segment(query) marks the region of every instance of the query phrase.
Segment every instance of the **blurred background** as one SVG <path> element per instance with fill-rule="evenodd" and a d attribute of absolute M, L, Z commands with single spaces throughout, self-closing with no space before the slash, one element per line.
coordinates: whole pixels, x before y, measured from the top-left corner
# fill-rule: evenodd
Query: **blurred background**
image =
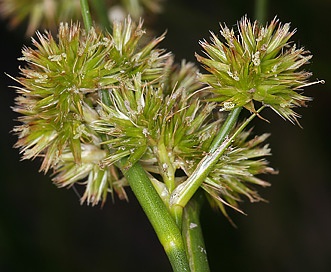
<path fill-rule="evenodd" d="M 330 178 L 331 160 L 330 128 L 331 76 L 330 22 L 331 0 L 279 0 L 269 1 L 267 17 L 269 22 L 276 14 L 282 22 L 291 22 L 291 27 L 299 29 L 292 40 L 310 50 L 314 56 L 312 62 L 306 69 L 314 72 L 313 79 L 326 79 L 326 83 L 305 88 L 305 94 L 314 98 L 307 108 L 299 109 L 303 129 L 283 120 L 267 110 L 264 114 L 272 123 L 254 120 L 255 133 L 271 132 L 269 141 L 274 155 L 269 158 L 272 166 L 280 171 L 279 175 L 266 177 L 273 186 L 259 191 L 270 203 L 242 203 L 246 216 L 229 211 L 238 228 L 233 228 L 222 215 L 213 211 L 206 205 L 203 209 L 202 220 L 211 271 L 331 271 L 331 182 Z M 0 161 L 1 172 L 0 191 L 0 272 L 29 271 L 95 271 L 99 272 L 108 271 L 171 271 L 167 258 L 143 212 L 129 191 L 130 204 L 116 199 L 114 204 L 109 200 L 103 208 L 80 206 L 78 197 L 72 189 L 58 189 L 50 182 L 50 178 L 38 172 L 40 162 L 21 161 L 17 150 L 12 148 L 17 138 L 9 133 L 15 124 L 15 116 L 10 107 L 14 104 L 15 91 L 6 86 L 17 84 L 4 73 L 17 77 L 22 45 L 30 45 L 30 40 L 24 37 L 24 29 L 9 30 L 6 21 L 1 21 L 0 102 L 1 117 Z M 254 1 L 226 0 L 165 0 L 163 13 L 157 16 L 154 26 L 157 36 L 167 30 L 167 38 L 161 45 L 175 54 L 177 62 L 183 59 L 194 61 L 194 52 L 201 52 L 197 40 L 209 38 L 209 30 L 219 32 L 219 22 L 226 22 L 228 26 L 233 26 L 244 15 L 254 19 Z"/>

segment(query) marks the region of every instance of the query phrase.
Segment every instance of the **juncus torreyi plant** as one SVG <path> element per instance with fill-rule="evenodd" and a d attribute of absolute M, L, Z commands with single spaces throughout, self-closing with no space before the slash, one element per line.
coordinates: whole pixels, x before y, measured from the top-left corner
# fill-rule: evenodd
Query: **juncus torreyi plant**
<path fill-rule="evenodd" d="M 260 175 L 275 173 L 265 158 L 271 154 L 269 146 L 265 142 L 269 135 L 252 136 L 252 130 L 246 127 L 265 107 L 269 107 L 286 119 L 297 122 L 298 115 L 292 108 L 303 105 L 311 99 L 301 93 L 304 86 L 311 84 L 308 80 L 311 74 L 300 69 L 312 57 L 303 48 L 297 49 L 289 40 L 295 31 L 289 31 L 289 24 L 281 25 L 276 19 L 264 27 L 257 22 L 251 23 L 245 16 L 238 24 L 238 32 L 222 25 L 221 32 L 224 42 L 212 33 L 212 43 L 200 42 L 207 57 L 197 55 L 197 59 L 209 73 L 200 74 L 194 64 L 185 62 L 174 64 L 172 54 L 157 47 L 165 35 L 147 41 L 142 21 L 134 24 L 129 16 L 124 22 L 113 22 L 109 32 L 92 25 L 86 19 L 84 28 L 78 23 L 60 23 L 57 38 L 49 32 L 37 33 L 37 38 L 32 40 L 32 47 L 24 47 L 20 60 L 26 64 L 20 69 L 22 75 L 15 79 L 21 86 L 16 87 L 18 95 L 14 109 L 19 115 L 19 124 L 13 129 L 19 138 L 16 145 L 21 151 L 23 159 L 42 158 L 41 171 L 53 170 L 52 179 L 60 187 L 82 184 L 86 187 L 81 201 L 93 205 L 105 202 L 109 193 L 123 199 L 127 199 L 124 187 L 130 186 L 143 207 L 163 246 L 175 271 L 209 271 L 201 232 L 191 234 L 190 219 L 197 218 L 199 203 L 193 195 L 205 196 L 213 207 L 217 207 L 228 217 L 226 206 L 241 212 L 238 204 L 244 196 L 252 202 L 263 200 L 256 191 L 255 186 L 270 186 Z M 241 108 L 247 108 L 251 113 L 251 117 L 237 123 Z M 193 235 L 194 239 L 187 239 L 188 235 Z"/>
<path fill-rule="evenodd" d="M 38 40 L 32 40 L 37 49 L 24 48 L 22 60 L 29 64 L 21 69 L 22 75 L 18 80 L 24 87 L 17 90 L 22 95 L 17 98 L 15 110 L 23 115 L 19 118 L 24 124 L 16 127 L 15 131 L 19 133 L 19 140 L 16 145 L 23 153 L 24 160 L 39 157 L 44 158 L 40 169 L 46 172 L 51 168 L 55 169 L 54 182 L 61 186 L 69 186 L 86 178 L 86 190 L 83 199 L 93 204 L 105 199 L 108 191 L 112 192 L 114 183 L 118 186 L 127 182 L 119 182 L 120 176 L 115 166 L 115 162 L 128 157 L 126 168 L 140 160 L 148 172 L 160 175 L 170 194 L 185 176 L 178 177 L 177 170 L 182 170 L 188 177 L 207 151 L 222 123 L 222 114 L 215 113 L 216 103 L 206 101 L 197 90 L 202 87 L 197 78 L 197 69 L 191 64 L 183 63 L 177 68 L 172 65 L 172 59 L 170 54 L 154 48 L 163 37 L 154 40 L 137 51 L 140 38 L 143 34 L 142 25 L 135 26 L 130 19 L 122 24 L 114 23 L 113 34 L 103 34 L 93 28 L 88 33 L 77 24 L 62 24 L 59 29 L 58 43 L 50 33 L 37 34 Z M 220 176 L 213 175 L 203 185 L 215 200 L 220 199 L 220 189 L 215 190 L 215 184 L 221 187 Z M 231 191 L 240 193 L 232 185 Z M 117 188 L 122 198 L 125 193 Z M 267 151 L 260 156 L 268 155 Z M 251 191 L 247 189 L 246 196 Z M 224 196 L 232 195 L 227 192 Z M 257 172 L 264 172 L 263 168 Z M 219 170 L 216 164 L 215 169 Z"/>

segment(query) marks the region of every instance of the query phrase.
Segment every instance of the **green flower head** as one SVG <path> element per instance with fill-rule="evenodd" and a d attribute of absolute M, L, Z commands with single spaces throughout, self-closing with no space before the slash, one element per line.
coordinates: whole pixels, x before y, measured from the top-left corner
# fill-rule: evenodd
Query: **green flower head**
<path fill-rule="evenodd" d="M 141 79 L 146 81 L 159 79 L 163 73 L 164 68 L 169 61 L 170 55 L 154 47 L 162 40 L 163 36 L 155 39 L 148 43 L 140 41 L 143 35 L 142 23 L 134 24 L 129 17 L 125 22 L 114 22 L 112 34 L 93 28 L 88 32 L 81 28 L 79 24 L 70 24 L 64 23 L 60 25 L 57 40 L 49 31 L 44 34 L 37 32 L 37 39 L 32 40 L 33 48 L 27 47 L 23 48 L 21 60 L 25 62 L 25 66 L 21 68 L 21 76 L 15 80 L 23 86 L 17 88 L 18 95 L 14 109 L 19 114 L 18 121 L 22 123 L 13 129 L 19 138 L 15 146 L 20 149 L 24 159 L 33 159 L 40 156 L 43 160 L 40 170 L 46 172 L 52 168 L 55 173 L 54 182 L 61 186 L 69 186 L 80 180 L 87 178 L 86 192 L 83 198 L 93 204 L 105 199 L 106 193 L 114 188 L 121 196 L 125 198 L 120 185 L 116 171 L 112 166 L 107 170 L 103 169 L 103 161 L 108 155 L 109 150 L 102 145 L 103 139 L 92 127 L 92 123 L 100 119 L 99 111 L 102 92 L 115 89 L 129 81 L 138 74 Z"/>
<path fill-rule="evenodd" d="M 238 35 L 235 34 L 235 30 L 229 29 L 226 25 L 222 26 L 220 32 L 226 42 L 220 41 L 216 35 L 212 33 L 211 44 L 205 41 L 200 42 L 208 58 L 196 54 L 197 58 L 211 74 L 201 75 L 201 80 L 209 85 L 213 95 L 212 100 L 220 102 L 223 110 L 230 110 L 236 107 L 244 107 L 251 111 L 255 112 L 254 101 L 259 102 L 270 107 L 283 118 L 296 122 L 299 115 L 291 108 L 304 105 L 311 99 L 297 92 L 305 86 L 312 84 L 307 81 L 312 74 L 299 69 L 313 57 L 303 48 L 296 48 L 296 44 L 290 45 L 289 40 L 296 31 L 290 31 L 290 23 L 282 25 L 276 18 L 268 25 L 262 26 L 257 22 L 251 23 L 245 16 L 238 24 Z"/>
<path fill-rule="evenodd" d="M 106 165 L 111 165 L 122 159 L 127 157 L 126 169 L 140 161 L 148 172 L 160 175 L 171 193 L 176 185 L 175 179 L 176 169 L 186 171 L 194 158 L 204 152 L 212 139 L 211 134 L 215 133 L 219 125 L 219 121 L 211 122 L 212 111 L 216 107 L 215 103 L 204 103 L 199 100 L 199 93 L 196 93 L 197 88 L 201 86 L 197 81 L 197 69 L 190 63 L 184 63 L 169 70 L 169 74 L 158 83 L 148 84 L 142 80 L 139 74 L 134 78 L 131 84 L 124 84 L 107 93 L 109 103 L 101 103 L 100 120 L 93 122 L 92 127 L 101 134 L 105 134 L 107 139 L 104 143 L 108 145 L 111 151 L 108 157 L 103 160 Z"/>

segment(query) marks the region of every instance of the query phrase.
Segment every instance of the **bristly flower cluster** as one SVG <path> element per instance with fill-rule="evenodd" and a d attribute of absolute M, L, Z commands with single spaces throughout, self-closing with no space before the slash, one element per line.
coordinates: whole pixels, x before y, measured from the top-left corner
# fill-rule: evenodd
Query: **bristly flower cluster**
<path fill-rule="evenodd" d="M 193 64 L 184 62 L 174 66 L 172 55 L 156 47 L 164 36 L 154 39 L 148 43 L 141 41 L 144 34 L 141 21 L 137 26 L 128 18 L 124 23 L 114 22 L 112 34 L 93 28 L 87 32 L 77 24 L 61 24 L 57 40 L 48 31 L 44 34 L 37 33 L 37 39 L 33 39 L 33 48 L 24 47 L 22 60 L 28 63 L 21 70 L 21 77 L 16 79 L 23 87 L 16 87 L 19 94 L 14 110 L 20 114 L 19 120 L 22 124 L 13 128 L 19 137 L 16 147 L 20 148 L 24 159 L 42 158 L 41 171 L 53 170 L 53 180 L 59 187 L 70 186 L 79 182 L 87 187 L 81 201 L 94 205 L 100 202 L 104 203 L 108 194 L 116 192 L 120 199 L 127 199 L 124 189 L 128 184 L 117 165 L 119 161 L 124 172 L 138 161 L 148 174 L 153 184 L 165 202 L 169 201 L 172 192 L 193 173 L 210 149 L 210 145 L 222 126 L 224 119 L 223 113 L 216 110 L 217 103 L 208 100 L 209 95 L 202 91 L 204 86 L 199 80 L 197 68 Z M 213 168 L 202 186 L 213 205 L 219 207 L 226 216 L 225 205 L 238 209 L 237 204 L 241 195 L 245 195 L 253 202 L 261 199 L 255 190 L 250 188 L 250 184 L 266 186 L 267 184 L 255 175 L 274 172 L 263 158 L 269 155 L 268 145 L 261 146 L 266 137 L 265 135 L 249 140 L 250 131 L 239 135 Z"/>
<path fill-rule="evenodd" d="M 221 102 L 222 110 L 230 110 L 236 107 L 244 107 L 251 111 L 255 111 L 254 100 L 270 107 L 282 117 L 296 123 L 298 115 L 292 108 L 299 106 L 304 106 L 307 101 L 312 100 L 298 92 L 301 88 L 309 84 L 307 80 L 312 74 L 305 71 L 300 71 L 300 68 L 310 60 L 312 56 L 302 48 L 296 48 L 296 45 L 290 45 L 289 40 L 296 31 L 290 31 L 290 27 L 289 23 L 282 25 L 276 18 L 268 25 L 262 26 L 256 21 L 252 24 L 245 16 L 238 24 L 238 36 L 233 29 L 229 29 L 226 25 L 222 26 L 220 32 L 226 42 L 220 41 L 215 34 L 212 33 L 211 44 L 205 41 L 200 42 L 208 58 L 197 55 L 197 58 L 211 74 L 207 75 L 202 75 L 201 80 L 212 87 L 213 101 Z"/>
<path fill-rule="evenodd" d="M 184 170 L 190 161 L 198 159 L 198 155 L 206 151 L 212 139 L 212 134 L 216 132 L 219 127 L 219 121 L 211 121 L 212 112 L 215 107 L 215 103 L 203 103 L 199 98 L 199 94 L 193 94 L 200 85 L 196 79 L 197 70 L 190 64 L 184 63 L 176 69 L 171 70 L 166 81 L 156 84 L 147 84 L 142 81 L 139 75 L 134 79 L 131 86 L 127 84 L 109 92 L 109 104 L 102 103 L 101 120 L 94 122 L 95 130 L 108 136 L 105 142 L 113 152 L 104 160 L 105 164 L 110 165 L 123 158 L 128 157 L 126 168 L 141 160 L 148 172 L 160 174 L 167 186 L 167 190 L 171 192 L 177 185 L 176 180 L 176 169 Z"/>
<path fill-rule="evenodd" d="M 70 184 L 89 175 L 89 183 L 93 180 L 101 180 L 105 191 L 109 190 L 110 177 L 115 176 L 100 168 L 100 162 L 107 156 L 101 145 L 102 139 L 91 127 L 91 123 L 99 118 L 98 109 L 99 93 L 104 90 L 121 85 L 124 81 L 138 73 L 143 80 L 154 80 L 162 75 L 163 68 L 169 60 L 169 55 L 154 47 L 164 38 L 162 36 L 145 45 L 140 40 L 144 33 L 141 23 L 137 26 L 129 19 L 122 23 L 114 23 L 112 35 L 93 28 L 88 32 L 81 28 L 79 24 L 60 24 L 57 42 L 49 32 L 43 34 L 37 33 L 38 40 L 33 39 L 34 48 L 24 47 L 22 60 L 26 62 L 27 66 L 21 69 L 22 76 L 16 80 L 24 86 L 17 88 L 19 95 L 16 100 L 15 111 L 21 114 L 19 120 L 23 124 L 14 128 L 19 137 L 16 147 L 20 148 L 24 159 L 32 159 L 38 156 L 43 158 L 41 170 L 47 172 L 50 168 L 54 168 L 57 175 L 54 179 L 59 185 Z M 94 196 L 105 194 L 91 191 L 87 198 L 89 202 L 96 203 L 101 199 Z M 89 170 L 93 170 L 94 174 L 88 174 Z M 67 173 L 61 173 L 64 169 Z M 72 161 L 71 165 L 68 160 Z"/>

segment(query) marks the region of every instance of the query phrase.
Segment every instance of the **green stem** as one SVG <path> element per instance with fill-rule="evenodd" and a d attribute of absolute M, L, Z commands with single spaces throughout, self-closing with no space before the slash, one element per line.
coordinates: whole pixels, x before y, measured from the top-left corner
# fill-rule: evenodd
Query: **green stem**
<path fill-rule="evenodd" d="M 233 128 L 237 121 L 242 108 L 241 107 L 237 107 L 239 108 L 236 108 L 230 112 L 225 122 L 219 132 L 214 139 L 209 149 L 209 152 L 214 152 L 221 144 L 225 138 L 230 132 Z"/>
<path fill-rule="evenodd" d="M 109 18 L 107 12 L 107 8 L 105 4 L 105 0 L 92 0 L 91 3 L 93 9 L 96 13 L 98 19 L 103 28 L 110 32 L 112 29 L 112 25 L 109 20 Z"/>
<path fill-rule="evenodd" d="M 216 152 L 216 151 L 233 128 L 237 121 L 242 108 L 240 107 L 230 112 L 225 122 L 219 132 L 214 139 L 209 149 L 211 154 L 216 154 L 215 161 L 206 169 L 198 167 L 204 165 L 200 163 L 195 171 L 193 174 L 199 171 L 197 169 L 203 170 L 202 175 L 199 178 L 199 173 L 196 177 L 196 181 L 192 180 L 192 184 L 187 187 L 188 191 L 181 193 L 183 196 L 183 202 L 179 198 L 178 201 L 179 205 L 174 205 L 170 208 L 174 210 L 176 206 L 180 208 L 184 207 L 183 220 L 183 227 L 182 231 L 187 250 L 187 255 L 189 259 L 190 267 L 192 271 L 209 271 L 209 267 L 203 239 L 203 236 L 199 219 L 200 214 L 201 202 L 191 198 L 194 193 L 198 189 L 205 178 L 208 175 L 211 168 L 217 161 L 219 157 L 222 153 Z M 184 205 L 187 200 L 188 204 Z M 208 170 L 205 173 L 204 170 Z"/>
<path fill-rule="evenodd" d="M 176 223 L 180 231 L 182 229 L 182 225 L 183 211 L 183 207 L 176 205 L 178 206 L 174 206 L 170 207 L 170 212 Z"/>
<path fill-rule="evenodd" d="M 169 200 L 170 206 L 177 205 L 182 207 L 186 207 L 185 206 L 207 177 L 214 166 L 225 151 L 231 144 L 235 138 L 254 118 L 264 107 L 263 105 L 258 111 L 254 113 L 233 133 L 231 137 L 228 136 L 229 134 L 226 135 L 223 142 L 221 144 L 214 152 L 208 154 L 200 161 L 198 165 L 194 171 L 185 182 L 180 185 L 175 189 L 171 195 Z"/>
<path fill-rule="evenodd" d="M 82 15 L 85 27 L 85 28 L 88 32 L 91 28 L 92 26 L 92 20 L 90 12 L 89 3 L 88 5 L 88 0 L 80 0 L 81 10 Z"/>
<path fill-rule="evenodd" d="M 168 152 L 162 140 L 158 143 L 157 148 L 157 150 L 158 158 L 162 165 L 160 170 L 162 178 L 168 189 L 170 193 L 174 190 L 175 186 L 175 170 L 173 166 L 173 163 L 169 157 Z"/>
<path fill-rule="evenodd" d="M 195 191 L 195 196 L 191 198 L 185 206 L 183 214 L 182 233 L 186 247 L 188 257 L 191 271 L 201 272 L 202 271 L 210 272 L 201 226 L 199 217 L 201 208 L 203 195 L 201 193 L 198 188 L 204 180 L 202 175 L 202 179 L 196 182 L 196 186 L 191 189 L 193 194 Z M 231 131 L 235 125 L 238 119 L 239 115 L 241 111 L 241 107 L 235 109 L 231 112 L 229 114 L 225 122 L 219 132 L 214 139 L 209 149 L 210 153 L 214 153 L 222 143 L 227 136 Z M 176 209 L 182 208 L 184 206 L 178 205 L 171 206 L 171 210 Z M 190 194 L 188 194 L 188 199 L 190 198 Z M 206 176 L 210 172 L 206 173 Z M 198 190 L 196 193 L 195 190 Z"/>
<path fill-rule="evenodd" d="M 203 236 L 200 220 L 200 216 L 201 206 L 204 199 L 204 195 L 199 190 L 185 207 L 183 215 L 183 232 L 182 230 L 184 241 L 186 246 L 187 254 L 189 261 L 190 268 L 192 272 L 206 272 L 210 271 Z"/>
<path fill-rule="evenodd" d="M 128 181 L 131 188 L 137 198 L 145 213 L 152 225 L 168 257 L 174 272 L 190 271 L 186 254 L 184 243 L 179 229 L 157 192 L 154 188 L 145 171 L 138 162 L 126 171 L 123 171 L 124 176 Z M 120 164 L 121 166 L 125 165 L 124 160 Z"/>
<path fill-rule="evenodd" d="M 213 141 L 210 147 L 210 151 L 211 153 L 215 151 L 229 133 L 235 124 L 241 111 L 241 108 L 237 108 L 230 112 L 226 120 L 218 134 Z M 172 214 L 175 219 L 178 226 L 181 226 L 182 211 L 184 206 L 176 205 L 171 205 L 170 208 Z"/>
<path fill-rule="evenodd" d="M 268 0 L 255 0 L 255 19 L 259 21 L 262 25 L 263 24 L 266 22 L 267 16 L 267 8 Z"/>

